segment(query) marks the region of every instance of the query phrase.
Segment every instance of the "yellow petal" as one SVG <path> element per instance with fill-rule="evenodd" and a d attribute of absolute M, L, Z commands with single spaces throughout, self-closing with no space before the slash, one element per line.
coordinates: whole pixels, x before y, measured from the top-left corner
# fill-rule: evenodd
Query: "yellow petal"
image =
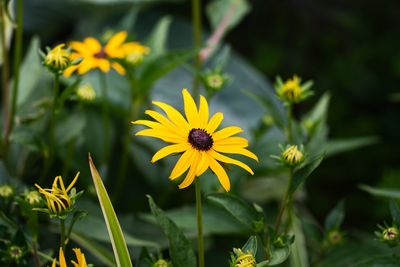
<path fill-rule="evenodd" d="M 200 152 L 201 156 L 196 169 L 196 175 L 197 177 L 201 175 L 208 169 L 209 165 L 209 157 L 207 153 L 205 152 Z"/>
<path fill-rule="evenodd" d="M 169 177 L 171 180 L 175 179 L 183 174 L 189 167 L 193 161 L 193 157 L 196 152 L 194 149 L 188 149 L 188 150 L 184 152 L 177 162 Z"/>
<path fill-rule="evenodd" d="M 194 100 L 190 94 L 187 89 L 183 89 L 182 91 L 184 103 L 184 106 L 185 114 L 190 126 L 193 128 L 199 128 L 199 123 L 197 107 Z"/>
<path fill-rule="evenodd" d="M 220 183 L 224 189 L 228 192 L 230 189 L 230 181 L 228 176 L 225 170 L 224 169 L 214 158 L 210 157 L 209 160 L 210 168 L 217 176 Z"/>
<path fill-rule="evenodd" d="M 60 246 L 59 253 L 59 261 L 60 267 L 67 267 L 66 261 L 64 255 L 62 248 Z"/>
<path fill-rule="evenodd" d="M 180 143 L 178 144 L 170 145 L 163 148 L 158 151 L 152 158 L 151 162 L 153 163 L 171 154 L 176 153 L 182 152 L 191 148 L 190 144 L 186 143 Z"/>
<path fill-rule="evenodd" d="M 98 68 L 104 73 L 106 73 L 110 71 L 110 62 L 108 60 L 104 59 L 97 59 L 96 62 Z"/>
<path fill-rule="evenodd" d="M 125 75 L 126 71 L 125 70 L 120 64 L 116 62 L 112 62 L 111 65 L 111 66 L 115 71 L 121 75 Z"/>
<path fill-rule="evenodd" d="M 192 184 L 196 176 L 195 175 L 198 164 L 200 157 L 200 153 L 197 151 L 196 150 L 191 161 L 191 166 L 188 172 L 188 173 L 182 183 L 178 186 L 180 190 L 181 189 L 186 188 Z"/>
<path fill-rule="evenodd" d="M 217 113 L 213 115 L 207 125 L 205 130 L 210 134 L 213 134 L 214 132 L 218 127 L 222 121 L 223 119 L 223 114 L 221 112 L 217 112 Z"/>
<path fill-rule="evenodd" d="M 190 127 L 188 123 L 181 113 L 171 106 L 165 103 L 156 101 L 152 101 L 152 105 L 153 104 L 161 108 L 166 114 L 169 119 L 176 125 L 183 128 L 188 131 L 190 131 Z"/>
<path fill-rule="evenodd" d="M 214 140 L 214 145 L 223 146 L 230 146 L 243 147 L 247 147 L 248 145 L 248 141 L 246 138 L 240 137 L 230 137 L 220 140 Z"/>
<path fill-rule="evenodd" d="M 161 114 L 155 111 L 150 110 L 146 110 L 145 113 L 152 117 L 154 119 L 159 122 L 173 132 L 180 135 L 181 137 L 186 139 L 187 137 L 187 133 L 177 126 L 170 121 Z"/>
<path fill-rule="evenodd" d="M 87 267 L 86 258 L 85 260 L 84 252 L 83 254 L 79 248 L 73 248 L 73 250 L 76 256 L 76 258 L 78 262 L 78 264 L 77 264 L 73 262 L 75 266 L 82 267 Z"/>
<path fill-rule="evenodd" d="M 217 141 L 231 136 L 241 132 L 244 131 L 239 127 L 235 126 L 231 126 L 222 129 L 214 133 L 213 133 L 212 137 L 214 141 Z"/>
<path fill-rule="evenodd" d="M 52 267 L 56 267 L 56 259 L 54 259 L 52 263 Z"/>
<path fill-rule="evenodd" d="M 223 155 L 213 150 L 208 151 L 211 155 L 213 157 L 217 160 L 222 162 L 236 165 L 244 169 L 253 175 L 254 173 L 249 166 L 239 161 Z"/>
<path fill-rule="evenodd" d="M 93 54 L 89 48 L 82 42 L 74 41 L 73 41 L 69 43 L 69 47 L 83 56 L 83 57 L 88 56 L 93 56 Z"/>
<path fill-rule="evenodd" d="M 88 58 L 84 60 L 79 64 L 78 73 L 80 75 L 84 74 L 91 70 L 94 66 L 94 60 Z"/>
<path fill-rule="evenodd" d="M 85 38 L 84 43 L 85 46 L 87 50 L 89 50 L 93 55 L 101 51 L 102 48 L 98 40 L 92 37 L 87 37 L 89 38 Z"/>
<path fill-rule="evenodd" d="M 70 77 L 75 70 L 78 70 L 76 69 L 80 66 L 78 65 L 75 65 L 68 67 L 63 73 L 65 77 Z"/>
<path fill-rule="evenodd" d="M 135 135 L 140 136 L 146 136 L 151 137 L 158 138 L 166 142 L 175 143 L 186 143 L 186 140 L 183 139 L 175 134 L 168 131 L 157 130 L 149 129 L 145 129 L 136 133 Z"/>
<path fill-rule="evenodd" d="M 114 56 L 116 52 L 115 50 L 118 50 L 122 43 L 126 40 L 127 36 L 127 32 L 123 31 L 121 31 L 112 36 L 110 40 L 108 42 L 105 47 L 105 52 L 111 57 L 116 57 Z"/>
<path fill-rule="evenodd" d="M 209 112 L 207 100 L 202 96 L 200 96 L 200 100 L 199 115 L 199 127 L 203 129 L 207 126 L 208 121 L 209 117 Z"/>
<path fill-rule="evenodd" d="M 248 150 L 240 147 L 227 145 L 228 146 L 214 145 L 213 148 L 216 151 L 224 153 L 236 154 L 240 154 L 246 156 L 255 160 L 258 161 L 258 157 L 255 154 Z"/>
<path fill-rule="evenodd" d="M 71 188 L 72 190 L 72 188 L 76 182 L 79 176 L 80 172 L 77 172 L 77 173 L 73 180 L 70 184 L 66 190 L 67 193 Z"/>
<path fill-rule="evenodd" d="M 136 120 L 138 121 L 133 121 L 130 123 L 135 124 L 144 125 L 153 129 L 162 129 L 166 130 L 169 128 L 167 128 L 163 125 L 160 123 L 154 121 L 144 120 Z"/>

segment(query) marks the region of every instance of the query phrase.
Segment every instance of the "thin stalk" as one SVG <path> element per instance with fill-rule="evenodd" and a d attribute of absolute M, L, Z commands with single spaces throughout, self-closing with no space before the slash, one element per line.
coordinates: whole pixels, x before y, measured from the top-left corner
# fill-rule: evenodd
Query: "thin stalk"
<path fill-rule="evenodd" d="M 9 130 L 10 117 L 9 102 L 9 90 L 8 86 L 9 82 L 8 83 L 9 75 L 9 64 L 7 47 L 6 40 L 6 14 L 5 10 L 4 1 L 0 4 L 0 35 L 3 61 L 2 68 L 2 93 L 3 129 L 3 133 L 2 148 L 3 156 L 5 156 L 8 144 L 8 140 L 6 139 L 7 133 Z"/>
<path fill-rule="evenodd" d="M 289 180 L 285 195 L 282 201 L 280 209 L 275 222 L 275 232 L 278 234 L 279 229 L 281 224 L 283 215 L 285 211 L 285 209 L 291 205 L 291 199 L 292 197 L 290 193 L 290 189 L 292 184 L 293 173 L 293 169 L 291 166 L 289 174 Z"/>
<path fill-rule="evenodd" d="M 193 35 L 193 40 L 194 48 L 199 50 L 201 48 L 202 42 L 202 31 L 201 8 L 201 0 L 192 0 L 192 13 Z M 200 54 L 198 54 L 195 59 L 194 61 L 195 75 L 193 82 L 193 94 L 195 98 L 196 100 L 199 94 L 199 73 L 201 69 L 201 61 Z"/>
<path fill-rule="evenodd" d="M 107 85 L 106 75 L 104 73 L 100 72 L 99 73 L 99 79 L 102 96 L 102 115 L 104 131 L 103 154 L 103 164 L 107 164 L 109 156 L 110 132 L 109 117 L 110 119 L 109 109 L 107 101 L 108 100 Z"/>
<path fill-rule="evenodd" d="M 64 219 L 60 219 L 60 247 L 61 247 L 64 252 L 65 250 L 65 221 Z"/>
<path fill-rule="evenodd" d="M 32 251 L 35 267 L 39 267 L 41 266 L 39 257 L 38 252 L 38 250 L 37 241 L 32 241 Z"/>
<path fill-rule="evenodd" d="M 15 44 L 14 63 L 14 67 L 13 74 L 14 72 L 12 99 L 11 106 L 10 125 L 9 130 L 5 138 L 8 143 L 8 137 L 12 130 L 14 125 L 15 120 L 14 118 L 16 113 L 19 82 L 20 66 L 22 52 L 23 38 L 23 0 L 16 0 L 16 20 L 17 26 L 15 36 Z"/>
<path fill-rule="evenodd" d="M 292 128 L 292 122 L 293 118 L 292 111 L 293 111 L 292 104 L 289 104 L 288 107 L 287 112 L 288 122 L 287 133 L 287 137 L 288 143 L 292 145 L 293 141 Z"/>
<path fill-rule="evenodd" d="M 199 267 L 203 267 L 205 266 L 204 257 L 204 249 L 203 234 L 202 213 L 201 192 L 201 186 L 200 181 L 198 176 L 195 180 L 196 203 L 197 226 L 198 240 L 198 265 Z"/>

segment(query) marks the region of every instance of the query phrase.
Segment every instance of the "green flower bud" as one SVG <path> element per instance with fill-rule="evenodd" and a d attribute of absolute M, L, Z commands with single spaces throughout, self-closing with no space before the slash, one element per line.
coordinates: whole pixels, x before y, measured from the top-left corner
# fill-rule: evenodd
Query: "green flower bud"
<path fill-rule="evenodd" d="M 0 197 L 3 198 L 9 198 L 14 195 L 14 191 L 13 187 L 12 187 L 9 185 L 5 184 L 5 185 L 0 186 Z"/>
<path fill-rule="evenodd" d="M 301 163 L 304 159 L 304 154 L 298 149 L 297 145 L 293 145 L 289 147 L 284 151 L 282 152 L 281 157 L 284 163 L 285 163 L 291 166 L 295 166 Z"/>
<path fill-rule="evenodd" d="M 96 93 L 94 89 L 90 83 L 86 83 L 86 84 L 79 86 L 76 92 L 77 95 L 80 100 L 86 102 L 92 102 L 96 97 Z"/>

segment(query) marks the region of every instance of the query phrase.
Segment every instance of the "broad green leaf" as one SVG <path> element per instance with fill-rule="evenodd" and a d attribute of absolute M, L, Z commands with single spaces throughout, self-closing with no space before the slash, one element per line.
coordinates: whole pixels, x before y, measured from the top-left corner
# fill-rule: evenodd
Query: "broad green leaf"
<path fill-rule="evenodd" d="M 288 246 L 284 246 L 286 247 L 278 248 L 272 248 L 270 252 L 271 254 L 271 259 L 267 261 L 260 262 L 260 263 L 256 265 L 257 267 L 272 266 L 278 265 L 284 262 L 289 257 L 290 253 L 290 247 Z"/>
<path fill-rule="evenodd" d="M 306 158 L 306 162 L 298 169 L 296 169 L 293 175 L 290 191 L 291 195 L 292 194 L 297 190 L 300 185 L 304 183 L 304 182 L 313 171 L 319 166 L 322 161 L 324 157 L 324 154 L 320 154 L 313 157 L 307 160 Z"/>
<path fill-rule="evenodd" d="M 310 122 L 316 123 L 326 118 L 330 101 L 330 93 L 326 92 L 318 101 L 314 107 L 312 109 L 305 117 L 304 119 L 307 120 L 312 121 Z"/>
<path fill-rule="evenodd" d="M 155 58 L 159 56 L 164 53 L 165 53 L 166 45 L 168 35 L 168 31 L 172 21 L 171 17 L 167 16 L 165 16 L 159 20 L 152 32 L 146 43 L 150 47 L 151 51 L 149 55 L 148 54 L 148 58 Z"/>
<path fill-rule="evenodd" d="M 356 149 L 366 146 L 371 145 L 378 143 L 379 139 L 377 137 L 371 136 L 369 137 L 363 137 L 347 139 L 341 140 L 335 139 L 328 141 L 325 148 L 327 152 L 327 156 L 330 156 L 345 152 Z"/>
<path fill-rule="evenodd" d="M 221 24 L 225 25 L 225 33 L 236 26 L 250 10 L 250 5 L 247 0 L 214 0 L 207 5 L 206 10 L 207 15 L 211 25 L 214 30 Z"/>
<path fill-rule="evenodd" d="M 399 206 L 396 202 L 392 200 L 389 204 L 390 210 L 393 220 L 396 224 L 396 225 L 400 225 L 400 210 Z"/>
<path fill-rule="evenodd" d="M 65 119 L 61 120 L 58 121 L 55 133 L 57 144 L 58 146 L 62 146 L 66 144 L 73 139 L 81 135 L 82 131 L 84 128 L 86 124 L 85 116 L 81 116 L 83 115 L 79 113 L 75 113 L 73 114 L 69 114 Z"/>
<path fill-rule="evenodd" d="M 221 206 L 227 211 L 235 218 L 250 230 L 256 233 L 259 233 L 263 231 L 265 225 L 264 218 L 263 214 L 256 211 L 254 207 L 252 207 L 241 199 L 231 194 L 227 193 L 214 193 L 216 194 L 211 194 L 207 196 L 208 200 Z"/>
<path fill-rule="evenodd" d="M 359 185 L 359 188 L 375 196 L 378 196 L 391 198 L 400 199 L 400 190 L 391 189 L 387 188 L 376 188 L 366 185 Z"/>
<path fill-rule="evenodd" d="M 163 230 L 169 241 L 169 248 L 170 256 L 174 267 L 183 267 L 196 266 L 196 258 L 191 243 L 173 221 L 165 215 L 165 213 L 156 205 L 151 196 L 147 195 L 148 199 L 150 208 L 153 215 L 156 219 L 158 224 Z"/>
<path fill-rule="evenodd" d="M 327 231 L 340 228 L 341 225 L 344 219 L 345 214 L 344 211 L 344 201 L 340 201 L 331 211 L 328 215 L 325 220 L 325 230 Z"/>
<path fill-rule="evenodd" d="M 77 243 L 83 248 L 88 251 L 102 263 L 107 266 L 113 267 L 117 265 L 116 264 L 113 255 L 106 249 L 101 245 L 91 239 L 88 238 L 83 234 L 73 231 L 70 236 L 70 237 L 73 241 Z"/>
<path fill-rule="evenodd" d="M 290 212 L 292 212 L 291 216 L 292 220 L 292 232 L 295 237 L 295 240 L 291 247 L 290 261 L 292 267 L 306 267 L 310 266 L 308 260 L 308 255 L 305 236 L 302 227 L 302 223 L 293 211 Z"/>
<path fill-rule="evenodd" d="M 133 267 L 130 257 L 128 249 L 125 241 L 124 236 L 117 217 L 105 187 L 89 153 L 89 163 L 92 176 L 96 191 L 100 204 L 107 227 L 113 249 L 116 262 L 118 267 Z"/>

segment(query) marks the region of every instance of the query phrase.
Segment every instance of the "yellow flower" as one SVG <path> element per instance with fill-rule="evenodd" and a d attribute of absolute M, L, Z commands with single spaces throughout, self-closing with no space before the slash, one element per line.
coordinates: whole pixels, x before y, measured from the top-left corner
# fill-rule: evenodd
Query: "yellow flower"
<path fill-rule="evenodd" d="M 124 43 L 127 37 L 127 32 L 121 31 L 112 36 L 105 46 L 102 46 L 98 40 L 92 37 L 85 38 L 83 42 L 73 41 L 69 44 L 73 51 L 71 55 L 71 59 L 83 58 L 82 62 L 65 70 L 64 75 L 68 77 L 75 71 L 80 75 L 84 74 L 93 69 L 99 69 L 106 74 L 112 68 L 122 75 L 125 75 L 125 69 L 117 62 L 111 60 L 114 59 L 123 59 L 133 52 L 135 43 L 132 42 Z"/>
<path fill-rule="evenodd" d="M 126 61 L 134 65 L 138 64 L 143 60 L 144 56 L 150 53 L 150 48 L 144 46 L 137 42 L 129 42 L 124 45 L 123 49 L 126 56 Z"/>
<path fill-rule="evenodd" d="M 167 117 L 158 112 L 151 110 L 144 112 L 156 121 L 144 120 L 139 120 L 131 123 L 144 125 L 150 128 L 137 132 L 136 135 L 154 137 L 173 144 L 160 149 L 152 158 L 153 163 L 173 153 L 183 153 L 177 162 L 169 177 L 172 181 L 188 170 L 186 177 L 179 186 L 181 189 L 189 186 L 194 180 L 194 179 L 202 174 L 209 168 L 216 174 L 221 184 L 226 191 L 230 191 L 230 183 L 229 178 L 225 170 L 220 163 L 225 163 L 234 164 L 241 167 L 253 175 L 252 169 L 242 162 L 223 155 L 222 153 L 239 154 L 246 156 L 258 161 L 257 156 L 253 153 L 246 149 L 248 146 L 248 140 L 242 137 L 234 137 L 232 136 L 242 131 L 241 127 L 232 126 L 216 131 L 217 128 L 223 119 L 223 114 L 218 112 L 209 119 L 209 114 L 208 103 L 204 97 L 200 96 L 199 110 L 194 100 L 187 90 L 183 89 L 182 91 L 184 103 L 184 108 L 186 119 L 173 107 L 163 102 L 153 101 L 152 103 L 160 108 L 166 113 Z"/>
<path fill-rule="evenodd" d="M 284 151 L 282 152 L 281 156 L 284 162 L 292 166 L 297 165 L 303 161 L 304 157 L 303 153 L 298 149 L 297 145 L 293 145 L 289 147 Z"/>
<path fill-rule="evenodd" d="M 55 47 L 46 54 L 43 62 L 45 66 L 46 66 L 52 71 L 58 72 L 61 71 L 61 72 L 68 68 L 72 62 L 70 57 L 72 53 L 68 50 L 64 48 L 66 44 L 59 44 L 59 45 Z"/>
<path fill-rule="evenodd" d="M 74 267 L 86 267 L 88 266 L 84 255 L 79 248 L 74 248 L 73 250 L 75 254 L 77 261 L 78 262 L 76 262 L 72 260 L 71 263 L 72 263 Z M 62 267 L 67 267 L 66 260 L 62 249 L 60 246 L 59 253 L 59 266 Z M 57 266 L 57 262 L 55 258 L 52 263 L 52 267 L 56 267 Z"/>
<path fill-rule="evenodd" d="M 39 186 L 40 185 L 34 184 L 39 190 L 39 192 L 43 194 L 46 198 L 49 211 L 55 214 L 63 213 L 68 210 L 72 207 L 72 202 L 71 197 L 68 193 L 73 187 L 77 180 L 79 175 L 79 171 L 69 186 L 66 189 L 61 176 L 57 176 L 54 180 L 53 184 L 51 189 L 44 189 Z"/>

